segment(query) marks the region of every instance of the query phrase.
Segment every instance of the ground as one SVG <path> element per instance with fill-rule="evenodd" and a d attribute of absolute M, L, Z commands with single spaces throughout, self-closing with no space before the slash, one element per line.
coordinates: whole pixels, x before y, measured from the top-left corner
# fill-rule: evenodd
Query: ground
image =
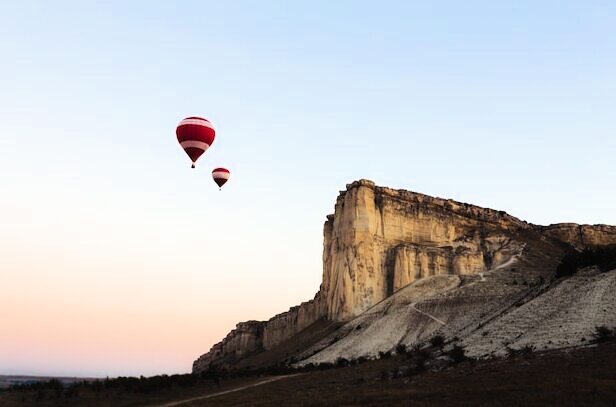
<path fill-rule="evenodd" d="M 233 393 L 199 402 L 184 404 L 188 406 L 320 406 L 324 405 L 341 406 L 368 405 L 379 406 L 392 405 L 432 406 L 437 405 L 466 406 L 470 405 L 509 406 L 583 405 L 616 406 L 616 343 L 595 348 L 573 351 L 547 352 L 526 356 L 473 363 L 466 362 L 439 372 L 421 374 L 412 378 L 382 379 L 382 372 L 405 362 L 398 359 L 382 360 L 351 367 L 311 373 L 253 388 L 249 391 Z"/>
<path fill-rule="evenodd" d="M 35 402 L 33 394 L 8 393 L 0 396 L 0 406 L 56 405 L 61 406 L 161 406 L 172 401 L 175 405 L 188 407 L 201 406 L 349 406 L 362 405 L 463 406 L 467 405 L 512 406 L 552 405 L 565 406 L 616 406 L 616 343 L 612 342 L 597 346 L 536 353 L 509 358 L 473 362 L 467 361 L 440 371 L 420 373 L 411 377 L 389 378 L 391 372 L 409 362 L 404 356 L 366 362 L 356 366 L 309 372 L 203 399 L 181 403 L 177 402 L 260 383 L 267 377 L 253 377 L 224 380 L 220 386 L 193 387 L 185 389 L 169 389 L 157 394 L 120 394 L 103 392 L 97 395 L 85 394 L 76 399 L 48 399 L 42 402 Z"/>

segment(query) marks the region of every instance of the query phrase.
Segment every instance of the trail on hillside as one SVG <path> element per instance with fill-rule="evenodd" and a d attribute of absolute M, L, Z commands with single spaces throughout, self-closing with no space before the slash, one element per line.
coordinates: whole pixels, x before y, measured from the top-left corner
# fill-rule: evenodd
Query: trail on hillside
<path fill-rule="evenodd" d="M 289 375 L 277 376 L 268 378 L 246 385 L 223 391 L 202 396 L 161 404 L 154 405 L 151 407 L 173 407 L 178 406 L 195 401 L 197 401 L 215 397 L 239 391 L 269 383 L 277 381 L 283 379 L 300 375 L 298 374 Z"/>
<path fill-rule="evenodd" d="M 521 256 L 527 244 L 523 244 L 519 252 L 512 256 L 507 261 L 502 264 L 484 272 L 479 272 L 480 279 L 464 286 L 456 288 L 452 291 L 454 291 L 474 285 L 478 283 L 487 281 L 485 277 L 486 274 L 490 274 L 501 269 L 508 267 L 514 264 L 518 261 L 519 256 Z M 410 308 L 415 311 L 429 318 L 442 325 L 446 325 L 446 322 L 427 312 L 419 309 L 416 306 L 420 301 L 410 304 Z"/>
<path fill-rule="evenodd" d="M 489 270 L 482 272 L 478 273 L 480 279 L 472 282 L 463 286 L 460 286 L 452 291 L 456 291 L 461 289 L 465 289 L 478 283 L 487 281 L 486 276 L 491 274 L 499 270 L 510 266 L 516 263 L 522 255 L 526 247 L 526 243 L 523 243 L 520 249 L 517 253 L 513 255 L 505 262 Z"/>
<path fill-rule="evenodd" d="M 445 322 L 441 320 L 429 313 L 421 310 L 417 308 L 416 307 L 417 302 L 415 303 L 410 304 L 410 308 L 415 311 L 423 315 L 428 317 L 433 320 L 442 325 L 446 325 L 446 322 Z"/>

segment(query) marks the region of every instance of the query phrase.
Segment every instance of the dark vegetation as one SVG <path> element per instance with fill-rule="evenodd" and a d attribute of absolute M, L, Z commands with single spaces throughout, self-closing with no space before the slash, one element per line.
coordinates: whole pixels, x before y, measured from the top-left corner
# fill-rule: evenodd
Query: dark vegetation
<path fill-rule="evenodd" d="M 437 335 L 433 337 L 429 341 L 431 345 L 432 346 L 436 348 L 441 348 L 444 346 L 445 342 L 445 338 L 441 335 Z"/>
<path fill-rule="evenodd" d="M 605 342 L 616 340 L 616 328 L 611 329 L 605 326 L 600 326 L 595 328 L 594 338 L 596 343 L 600 343 Z"/>
<path fill-rule="evenodd" d="M 559 278 L 573 275 L 579 269 L 591 266 L 597 266 L 601 272 L 605 272 L 616 269 L 616 246 L 612 245 L 613 246 L 604 246 L 586 249 L 580 252 L 572 251 L 564 256 L 557 268 L 556 275 Z"/>
<path fill-rule="evenodd" d="M 379 359 L 389 359 L 392 355 L 390 351 L 384 352 L 380 351 L 378 355 L 379 355 Z"/>
<path fill-rule="evenodd" d="M 210 406 L 253 405 L 256 399 L 262 405 L 404 405 L 412 399 L 413 405 L 494 405 L 493 400 L 498 399 L 498 405 L 609 405 L 616 400 L 616 378 L 613 374 L 613 367 L 616 362 L 616 341 L 612 342 L 616 333 L 614 329 L 597 327 L 595 337 L 598 347 L 577 350 L 575 356 L 563 351 L 541 352 L 540 357 L 534 356 L 535 350 L 531 345 L 515 350 L 511 349 L 508 358 L 480 361 L 468 360 L 464 348 L 456 343 L 444 345 L 444 349 L 431 345 L 397 346 L 394 353 L 384 351 L 382 359 L 339 359 L 334 363 L 308 365 L 300 369 L 293 369 L 288 366 L 277 366 L 258 371 L 233 371 L 221 368 L 213 368 L 199 375 L 164 375 L 147 378 L 124 377 L 77 383 L 64 387 L 58 380 L 12 387 L 10 391 L 0 395 L 0 406 L 91 406 L 95 407 L 153 405 L 210 394 L 256 382 L 260 376 L 285 373 L 303 373 L 253 388 L 187 404 L 191 406 L 205 405 Z"/>
<path fill-rule="evenodd" d="M 528 344 L 523 347 L 518 349 L 511 348 L 508 345 L 506 349 L 509 357 L 521 356 L 528 355 L 536 351 L 536 348 L 532 345 Z"/>
<path fill-rule="evenodd" d="M 32 395 L 35 401 L 67 399 L 78 399 L 84 394 L 101 394 L 118 393 L 143 395 L 163 392 L 172 388 L 185 388 L 209 385 L 213 387 L 220 386 L 221 376 L 182 374 L 174 375 L 161 375 L 150 377 L 119 377 L 111 379 L 89 380 L 78 381 L 68 385 L 64 385 L 57 379 L 10 386 L 5 392 L 10 393 L 19 393 Z"/>
<path fill-rule="evenodd" d="M 6 393 L 21 394 L 22 402 L 48 403 L 67 403 L 74 399 L 78 403 L 88 403 L 92 399 L 115 399 L 118 404 L 123 404 L 117 399 L 129 399 L 133 398 L 157 400 L 159 396 L 175 392 L 182 395 L 185 391 L 198 389 L 216 391 L 232 383 L 244 382 L 260 377 L 324 371 L 336 368 L 345 368 L 372 363 L 376 360 L 385 360 L 404 361 L 404 366 L 383 373 L 385 378 L 400 377 L 411 377 L 430 369 L 441 369 L 435 363 L 436 357 L 443 354 L 441 349 L 445 342 L 441 335 L 432 339 L 435 344 L 430 348 L 422 348 L 419 344 L 409 349 L 403 344 L 396 345 L 395 352 L 379 352 L 378 357 L 371 360 L 365 357 L 348 359 L 340 358 L 334 363 L 307 364 L 301 367 L 295 367 L 288 363 L 280 363 L 266 367 L 250 369 L 230 369 L 219 366 L 213 366 L 199 374 L 160 375 L 149 377 L 123 377 L 78 381 L 66 386 L 56 379 L 10 386 Z M 463 348 L 457 345 L 447 353 L 454 364 L 466 360 Z"/>
<path fill-rule="evenodd" d="M 453 360 L 454 363 L 460 363 L 468 359 L 465 353 L 465 349 L 461 346 L 457 345 L 454 345 L 452 349 L 447 353 L 449 357 Z"/>
<path fill-rule="evenodd" d="M 415 370 L 413 359 L 415 350 L 386 359 L 374 360 L 364 364 L 338 369 L 312 372 L 254 388 L 249 391 L 233 393 L 200 402 L 190 403 L 186 407 L 251 405 L 268 406 L 291 405 L 330 406 L 349 405 L 392 406 L 442 406 L 543 406 L 552 405 L 567 406 L 616 405 L 616 378 L 613 367 L 616 362 L 616 343 L 605 343 L 597 347 L 576 350 L 574 356 L 568 351 L 541 352 L 540 356 L 519 354 L 515 357 L 472 362 L 468 361 L 441 367 L 435 364 L 436 348 L 425 348 L 417 350 L 430 355 L 423 371 Z"/>

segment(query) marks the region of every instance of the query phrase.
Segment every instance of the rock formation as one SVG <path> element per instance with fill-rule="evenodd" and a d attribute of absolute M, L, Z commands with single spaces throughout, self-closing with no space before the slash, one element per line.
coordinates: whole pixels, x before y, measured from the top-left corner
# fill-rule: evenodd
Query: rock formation
<path fill-rule="evenodd" d="M 605 225 L 580 225 L 572 223 L 562 223 L 546 226 L 540 228 L 544 235 L 552 237 L 569 244 L 578 249 L 582 249 L 589 246 L 599 246 L 612 244 L 616 242 L 616 227 Z"/>
<path fill-rule="evenodd" d="M 442 274 L 470 274 L 482 271 L 507 260 L 515 249 L 503 231 L 526 229 L 529 225 L 505 213 L 406 191 L 377 187 L 371 181 L 361 180 L 348 185 L 338 198 L 333 216 L 329 216 L 325 226 L 323 283 L 322 294 L 326 300 L 327 318 L 334 320 L 346 320 L 361 313 L 401 288 L 418 278 Z"/>
<path fill-rule="evenodd" d="M 322 317 L 324 304 L 318 292 L 314 299 L 292 308 L 288 311 L 275 316 L 267 321 L 251 321 L 238 323 L 235 329 L 230 332 L 223 340 L 212 347 L 209 352 L 198 358 L 193 364 L 193 371 L 201 371 L 216 362 L 232 363 L 245 356 L 261 351 L 271 349 L 315 322 Z"/>
<path fill-rule="evenodd" d="M 402 190 L 397 190 L 375 186 L 371 181 L 361 180 L 349 184 L 336 201 L 334 214 L 328 216 L 324 226 L 323 277 L 320 290 L 313 299 L 263 322 L 252 321 L 238 324 L 235 330 L 194 363 L 193 372 L 199 372 L 214 364 L 231 364 L 250 355 L 271 351 L 319 320 L 346 322 L 340 329 L 313 346 L 298 353 L 297 357 L 317 362 L 331 359 L 340 355 L 358 356 L 384 349 L 398 341 L 412 343 L 439 329 L 461 336 L 468 327 L 461 322 L 469 319 L 455 317 L 462 310 L 472 317 L 473 324 L 479 323 L 493 312 L 504 312 L 516 302 L 535 292 L 525 285 L 512 286 L 513 263 L 517 263 L 519 277 L 538 283 L 551 278 L 560 257 L 568 247 L 582 249 L 588 246 L 616 244 L 616 226 L 561 224 L 546 226 L 536 226 L 522 221 L 503 212 Z M 410 298 L 394 304 L 401 312 L 394 324 L 402 324 L 397 333 L 381 334 L 385 341 L 373 341 L 386 317 L 378 309 L 391 298 Z M 441 310 L 447 322 L 438 318 L 426 318 L 410 299 L 428 301 L 425 306 Z M 358 329 L 359 325 L 373 326 L 374 332 Z M 405 317 L 410 308 L 416 319 Z M 363 337 L 362 347 L 352 345 Z M 364 319 L 364 323 L 353 323 Z"/>

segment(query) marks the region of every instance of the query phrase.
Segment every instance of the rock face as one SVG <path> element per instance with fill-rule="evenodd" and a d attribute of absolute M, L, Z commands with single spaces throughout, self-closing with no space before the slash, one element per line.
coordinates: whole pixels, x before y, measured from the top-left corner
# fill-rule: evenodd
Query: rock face
<path fill-rule="evenodd" d="M 312 300 L 295 307 L 264 322 L 251 321 L 238 324 L 236 329 L 207 353 L 194 362 L 193 371 L 198 373 L 213 364 L 232 364 L 237 360 L 257 353 L 270 351 L 319 320 L 347 322 L 337 332 L 297 357 L 316 362 L 330 360 L 341 355 L 353 357 L 376 352 L 398 342 L 413 343 L 436 331 L 462 337 L 470 325 L 479 324 L 495 312 L 503 312 L 535 292 L 533 287 L 551 278 L 556 266 L 566 247 L 580 249 L 596 245 L 616 244 L 616 226 L 560 224 L 536 227 L 503 212 L 402 190 L 395 190 L 376 186 L 371 181 L 361 180 L 347 185 L 336 201 L 334 214 L 328 216 L 324 226 L 323 277 L 321 288 Z M 379 311 L 387 302 L 400 313 L 386 316 Z M 388 320 L 400 328 L 388 328 L 388 333 L 382 332 Z M 354 330 L 360 325 L 373 326 L 373 331 Z M 400 304 L 393 302 L 395 298 L 404 298 Z M 385 340 L 375 340 L 373 335 L 380 335 Z M 364 340 L 359 347 L 351 344 Z M 418 301 L 423 301 L 421 309 L 417 308 Z"/>
<path fill-rule="evenodd" d="M 546 235 L 567 243 L 578 249 L 582 249 L 589 246 L 598 246 L 614 244 L 616 241 L 616 227 L 605 225 L 580 225 L 572 223 L 562 223 L 541 227 L 542 232 Z"/>
<path fill-rule="evenodd" d="M 361 180 L 347 186 L 347 191 L 342 192 L 337 201 L 334 215 L 328 218 L 325 227 L 323 285 L 322 290 L 326 300 L 327 318 L 334 320 L 346 320 L 361 313 L 399 289 L 422 277 L 444 274 L 471 274 L 486 270 L 510 258 L 517 246 L 502 232 L 530 228 L 529 225 L 505 213 L 406 191 L 377 187 L 371 181 Z"/>
<path fill-rule="evenodd" d="M 324 314 L 324 304 L 318 292 L 314 299 L 303 303 L 299 306 L 292 307 L 289 311 L 279 314 L 267 321 L 250 321 L 237 324 L 236 329 L 230 332 L 223 340 L 212 347 L 209 352 L 196 359 L 193 364 L 193 372 L 203 371 L 213 364 L 232 364 L 241 358 L 258 352 L 271 349 L 315 322 Z"/>
<path fill-rule="evenodd" d="M 232 330 L 222 341 L 214 345 L 207 354 L 201 355 L 193 364 L 193 371 L 200 371 L 202 366 L 208 366 L 216 361 L 224 359 L 231 362 L 258 350 L 262 349 L 263 327 L 264 323 L 259 321 L 249 321 L 245 322 L 241 322 L 236 325 L 236 329 Z"/>
<path fill-rule="evenodd" d="M 313 300 L 292 308 L 287 312 L 278 315 L 269 320 L 265 323 L 263 335 L 263 348 L 267 350 L 271 349 L 282 342 L 310 325 L 323 316 L 324 303 L 318 292 Z"/>

